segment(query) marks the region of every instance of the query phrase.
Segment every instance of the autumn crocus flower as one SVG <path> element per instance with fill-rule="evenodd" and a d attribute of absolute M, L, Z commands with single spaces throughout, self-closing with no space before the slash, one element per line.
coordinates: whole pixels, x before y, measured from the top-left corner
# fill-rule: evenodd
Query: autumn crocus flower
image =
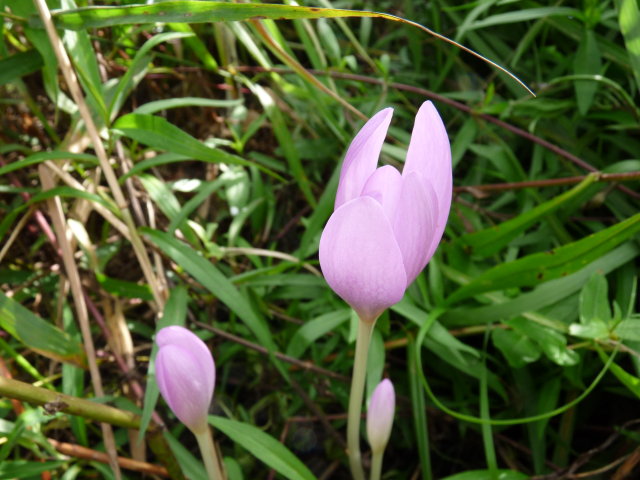
<path fill-rule="evenodd" d="M 401 300 L 406 289 L 424 268 L 432 256 L 442 236 L 450 209 L 452 188 L 451 150 L 445 127 L 433 104 L 428 100 L 420 108 L 417 114 L 402 174 L 392 166 L 377 167 L 378 159 L 393 113 L 391 107 L 380 111 L 365 124 L 354 139 L 347 151 L 341 171 L 334 211 L 324 230 L 320 241 L 319 256 L 323 273 L 330 287 L 351 306 L 364 322 L 374 322 L 384 310 Z"/>
<path fill-rule="evenodd" d="M 211 353 L 203 341 L 188 329 L 178 326 L 169 326 L 160 330 L 156 336 L 156 342 L 159 347 L 155 362 L 156 377 L 160 392 L 167 403 L 180 421 L 196 434 L 204 431 L 208 428 L 207 415 L 214 390 L 215 378 L 215 365 Z"/>

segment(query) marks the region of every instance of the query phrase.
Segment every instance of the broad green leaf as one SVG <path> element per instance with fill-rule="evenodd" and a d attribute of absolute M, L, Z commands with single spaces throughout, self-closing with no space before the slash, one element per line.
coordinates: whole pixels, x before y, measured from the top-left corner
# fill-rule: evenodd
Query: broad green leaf
<path fill-rule="evenodd" d="M 640 341 L 640 318 L 629 318 L 621 321 L 616 327 L 613 333 L 618 337 L 623 340 Z"/>
<path fill-rule="evenodd" d="M 0 59 L 0 85 L 4 85 L 21 77 L 32 73 L 40 69 L 43 65 L 43 61 L 42 57 L 38 51 L 33 49 L 18 53 L 5 58 Z"/>
<path fill-rule="evenodd" d="M 351 313 L 351 309 L 344 309 L 333 311 L 320 316 L 306 323 L 295 332 L 290 341 L 286 350 L 286 354 L 295 358 L 299 358 L 312 343 L 322 336 L 335 329 L 350 318 Z"/>
<path fill-rule="evenodd" d="M 517 330 L 506 330 L 497 328 L 492 331 L 492 339 L 496 347 L 502 352 L 510 366 L 514 368 L 519 368 L 529 363 L 535 362 L 540 358 L 541 352 L 540 348 L 527 336 L 523 333 Z"/>
<path fill-rule="evenodd" d="M 562 366 L 568 366 L 577 364 L 580 359 L 579 355 L 573 350 L 567 349 L 567 340 L 564 335 L 552 329 L 533 322 L 529 321 L 524 318 L 516 318 L 507 322 L 511 327 L 525 335 L 535 342 L 548 358 L 555 363 Z"/>
<path fill-rule="evenodd" d="M 534 286 L 550 280 L 569 275 L 579 270 L 606 253 L 635 234 L 640 230 L 640 214 L 637 214 L 613 226 L 574 242 L 549 251 L 530 255 L 514 261 L 499 265 L 479 275 L 466 285 L 453 292 L 446 300 L 450 304 L 481 293 L 509 288 L 525 286 Z"/>
<path fill-rule="evenodd" d="M 281 443 L 263 431 L 252 425 L 216 416 L 209 416 L 209 421 L 215 428 L 223 433 L 271 468 L 290 480 L 317 480 L 310 470 L 289 450 Z"/>
<path fill-rule="evenodd" d="M 178 265 L 191 275 L 207 289 L 229 307 L 245 324 L 254 334 L 262 346 L 274 352 L 276 347 L 265 321 L 251 308 L 250 303 L 222 273 L 207 259 L 203 257 L 190 246 L 163 232 L 147 228 L 143 228 L 143 233 Z"/>
<path fill-rule="evenodd" d="M 559 208 L 586 190 L 597 178 L 593 175 L 589 175 L 579 184 L 570 190 L 532 209 L 498 225 L 473 233 L 463 235 L 455 241 L 469 248 L 471 254 L 486 257 L 492 255 L 502 249 L 511 241 L 531 226 Z"/>
<path fill-rule="evenodd" d="M 27 346 L 42 355 L 58 361 L 67 362 L 83 367 L 87 365 L 82 345 L 71 339 L 69 335 L 50 323 L 37 316 L 14 300 L 0 292 L 0 327 Z"/>
<path fill-rule="evenodd" d="M 574 60 L 573 68 L 576 75 L 590 75 L 594 76 L 600 74 L 601 70 L 601 59 L 594 31 L 590 29 L 585 29 L 584 35 L 578 47 Z M 587 113 L 593 101 L 598 85 L 597 81 L 582 79 L 576 79 L 574 82 L 577 102 L 579 111 L 583 116 Z"/>
<path fill-rule="evenodd" d="M 606 339 L 609 335 L 609 324 L 612 318 L 611 310 L 609 305 L 607 281 L 601 273 L 597 271 L 585 285 L 582 290 L 580 296 L 580 324 L 572 324 L 569 329 L 570 334 L 578 337 L 594 339 Z"/>
<path fill-rule="evenodd" d="M 618 9 L 620 29 L 624 38 L 629 62 L 635 76 L 637 84 L 637 87 L 640 91 L 640 9 L 637 0 L 617 0 L 616 5 Z"/>
<path fill-rule="evenodd" d="M 245 160 L 240 157 L 207 146 L 203 143 L 161 117 L 142 114 L 132 113 L 119 118 L 113 125 L 114 131 L 151 147 L 173 153 L 183 155 L 190 158 L 208 162 L 230 164 L 238 164 L 248 166 L 254 165 L 270 175 L 276 175 L 264 167 Z"/>

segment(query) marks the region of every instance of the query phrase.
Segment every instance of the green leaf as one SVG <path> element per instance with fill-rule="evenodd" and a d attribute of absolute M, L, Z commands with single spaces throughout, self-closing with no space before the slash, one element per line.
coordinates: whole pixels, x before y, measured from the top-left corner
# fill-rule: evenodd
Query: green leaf
<path fill-rule="evenodd" d="M 96 272 L 96 278 L 102 287 L 109 293 L 117 297 L 126 298 L 147 300 L 148 301 L 153 301 L 153 296 L 150 287 L 147 285 L 141 285 L 131 282 L 112 278 L 100 273 Z"/>
<path fill-rule="evenodd" d="M 610 370 L 625 387 L 638 398 L 640 398 L 640 378 L 629 373 L 616 363 L 612 363 L 610 366 Z M 600 347 L 596 345 L 596 348 L 601 359 L 605 364 L 609 359 L 609 358 Z"/>
<path fill-rule="evenodd" d="M 502 353 L 511 367 L 516 368 L 520 368 L 529 363 L 535 362 L 540 358 L 541 352 L 540 348 L 527 336 L 523 333 L 517 330 L 506 330 L 497 328 L 492 331 L 492 339 L 494 344 Z"/>
<path fill-rule="evenodd" d="M 174 437 L 166 430 L 163 435 L 180 466 L 181 470 L 188 479 L 193 480 L 207 480 L 208 476 L 201 461 L 196 458 L 181 442 Z"/>
<path fill-rule="evenodd" d="M 608 293 L 608 286 L 605 278 L 600 272 L 596 272 L 585 285 L 582 290 L 580 296 L 580 324 L 571 324 L 568 332 L 572 335 L 584 338 L 593 339 L 605 339 L 609 337 L 609 324 L 613 318 L 609 304 Z"/>
<path fill-rule="evenodd" d="M 582 40 L 579 44 L 574 60 L 573 66 L 575 75 L 590 75 L 594 76 L 600 74 L 602 66 L 600 54 L 594 32 L 590 29 L 585 29 Z M 574 83 L 578 108 L 581 114 L 585 115 L 588 111 L 593 101 L 598 86 L 598 82 L 592 80 L 582 79 L 576 79 Z"/>
<path fill-rule="evenodd" d="M 493 15 L 484 19 L 475 22 L 468 26 L 468 30 L 484 28 L 491 26 L 516 23 L 542 18 L 546 18 L 554 16 L 559 16 L 564 17 L 568 16 L 581 17 L 581 11 L 574 8 L 564 7 L 539 7 L 541 8 L 519 9 L 514 11 Z"/>
<path fill-rule="evenodd" d="M 479 325 L 497 321 L 506 320 L 522 315 L 529 319 L 538 314 L 531 313 L 548 306 L 568 297 L 581 289 L 591 277 L 594 272 L 601 271 L 606 274 L 630 262 L 640 254 L 640 248 L 633 242 L 627 242 L 596 260 L 574 274 L 544 283 L 531 292 L 524 293 L 513 299 L 506 299 L 503 295 L 493 294 L 486 294 L 494 303 L 490 305 L 474 308 L 462 308 L 447 311 L 443 317 L 443 321 L 449 327 Z"/>
<path fill-rule="evenodd" d="M 106 27 L 117 25 L 160 22 L 165 23 L 207 23 L 221 21 L 230 22 L 257 19 L 290 19 L 346 17 L 378 17 L 384 15 L 361 11 L 292 6 L 272 4 L 233 4 L 211 1 L 170 1 L 157 4 L 117 7 L 81 8 L 69 11 L 52 11 L 54 21 L 58 27 L 75 30 Z M 32 16 L 30 20 L 32 24 L 40 26 L 40 20 Z"/>
<path fill-rule="evenodd" d="M 128 66 L 126 72 L 118 82 L 111 100 L 108 110 L 110 119 L 114 118 L 120 110 L 128 93 L 135 87 L 136 83 L 140 81 L 147 68 L 150 58 L 148 52 L 157 45 L 163 42 L 186 37 L 193 36 L 193 33 L 169 32 L 165 32 L 154 36 L 144 43 L 141 48 L 137 51 L 132 61 Z"/>
<path fill-rule="evenodd" d="M 586 190 L 596 179 L 596 175 L 589 175 L 579 184 L 570 190 L 543 203 L 528 211 L 498 225 L 474 233 L 462 235 L 455 242 L 470 248 L 472 254 L 482 257 L 490 256 L 502 249 L 511 241 L 536 222 L 544 218 Z"/>
<path fill-rule="evenodd" d="M 533 254 L 517 260 L 499 265 L 479 275 L 466 285 L 455 291 L 445 301 L 450 304 L 481 293 L 509 288 L 525 286 L 534 286 L 550 280 L 566 276 L 579 270 L 609 251 L 632 236 L 640 230 L 640 214 L 637 214 L 613 226 L 574 242 L 557 248 L 547 252 Z"/>
<path fill-rule="evenodd" d="M 0 167 L 0 176 L 10 172 L 43 162 L 49 160 L 74 160 L 83 161 L 95 166 L 98 166 L 98 160 L 94 155 L 79 153 L 75 153 L 53 150 L 55 151 L 37 153 L 26 157 L 20 160 L 12 162 Z"/>
<path fill-rule="evenodd" d="M 286 352 L 288 356 L 299 358 L 310 345 L 322 336 L 335 329 L 350 318 L 351 314 L 351 309 L 343 309 L 324 314 L 306 323 L 295 332 L 288 345 Z"/>
<path fill-rule="evenodd" d="M 529 476 L 516 471 L 506 470 L 498 470 L 496 477 L 490 470 L 473 470 L 446 477 L 440 480 L 527 480 Z"/>
<path fill-rule="evenodd" d="M 17 460 L 13 461 L 3 461 L 0 465 L 0 478 L 12 479 L 17 478 L 30 478 L 47 471 L 58 469 L 67 463 L 66 461 L 44 461 L 46 462 L 34 461 Z"/>
<path fill-rule="evenodd" d="M 48 358 L 77 365 L 82 367 L 86 366 L 86 361 L 84 351 L 81 345 L 60 329 L 37 316 L 14 300 L 0 292 L 0 326 L 10 334 L 29 348 Z"/>
<path fill-rule="evenodd" d="M 140 114 L 152 114 L 161 111 L 176 108 L 187 107 L 192 106 L 207 107 L 228 108 L 244 104 L 242 99 L 228 100 L 212 99 L 197 97 L 179 97 L 154 101 L 146 103 L 135 109 L 133 113 Z"/>
<path fill-rule="evenodd" d="M 618 8 L 620 29 L 624 37 L 629 63 L 632 69 L 636 79 L 637 87 L 640 91 L 640 10 L 637 0 L 617 0 L 616 5 Z"/>
<path fill-rule="evenodd" d="M 23 76 L 30 74 L 40 69 L 43 65 L 43 61 L 42 57 L 38 51 L 33 49 L 18 53 L 5 58 L 0 59 L 0 85 L 3 85 Z"/>
<path fill-rule="evenodd" d="M 311 472 L 294 454 L 278 441 L 266 433 L 252 425 L 216 416 L 208 416 L 211 424 L 268 466 L 290 480 L 318 480 Z"/>
<path fill-rule="evenodd" d="M 269 175 L 279 178 L 276 174 L 262 166 L 248 161 L 240 157 L 209 147 L 163 118 L 156 116 L 133 113 L 119 118 L 113 125 L 113 131 L 133 139 L 150 147 L 185 156 L 189 158 L 213 163 L 236 164 L 247 166 L 255 166 Z"/>
<path fill-rule="evenodd" d="M 617 325 L 613 333 L 618 337 L 623 340 L 640 341 L 640 318 L 630 318 L 622 321 Z"/>
<path fill-rule="evenodd" d="M 254 334 L 262 346 L 274 352 L 276 347 L 265 321 L 251 308 L 250 303 L 222 273 L 208 260 L 203 257 L 191 247 L 185 244 L 166 233 L 144 227 L 143 233 L 178 265 L 191 275 L 206 288 L 230 308 L 245 324 Z"/>
<path fill-rule="evenodd" d="M 564 335 L 554 330 L 523 318 L 516 318 L 507 322 L 511 327 L 525 335 L 535 342 L 538 346 L 549 359 L 555 363 L 562 366 L 568 366 L 575 365 L 579 362 L 580 358 L 577 352 L 567 348 L 567 340 Z"/>

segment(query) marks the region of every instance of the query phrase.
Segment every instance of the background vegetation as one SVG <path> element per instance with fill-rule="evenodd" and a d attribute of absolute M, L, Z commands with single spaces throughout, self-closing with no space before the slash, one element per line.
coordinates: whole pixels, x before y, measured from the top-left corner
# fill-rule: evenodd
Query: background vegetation
<path fill-rule="evenodd" d="M 395 425 L 385 457 L 385 478 L 498 479 L 503 479 L 636 478 L 640 456 L 638 421 L 640 320 L 636 312 L 640 159 L 640 16 L 637 1 L 498 2 L 317 0 L 303 5 L 384 12 L 416 22 L 465 45 L 510 70 L 534 90 L 537 98 L 491 65 L 411 25 L 373 17 L 276 20 L 299 11 L 269 7 L 250 20 L 222 22 L 243 12 L 236 3 L 215 11 L 202 2 L 155 4 L 114 13 L 59 14 L 55 10 L 90 6 L 98 2 L 48 1 L 110 162 L 106 165 L 61 71 L 35 5 L 31 1 L 3 0 L 0 51 L 0 284 L 0 394 L 0 478 L 115 478 L 98 451 L 118 450 L 124 479 L 167 474 L 203 478 L 195 442 L 158 397 L 151 365 L 153 333 L 164 324 L 186 324 L 206 340 L 216 360 L 218 380 L 211 414 L 230 478 L 348 478 L 343 441 L 355 322 L 350 311 L 321 279 L 317 259 L 318 236 L 332 209 L 341 157 L 363 120 L 388 105 L 396 110 L 381 162 L 401 166 L 418 105 L 432 98 L 445 121 L 452 144 L 455 196 L 443 244 L 402 301 L 379 320 L 370 355 L 369 392 L 383 375 L 392 379 L 399 397 Z M 306 10 L 300 16 L 326 17 L 327 12 Z M 95 403 L 118 407 L 92 414 Z M 149 447 L 138 441 L 141 424 Z M 294 454 L 274 447 L 276 439 Z M 256 436 L 256 428 L 275 440 Z"/>

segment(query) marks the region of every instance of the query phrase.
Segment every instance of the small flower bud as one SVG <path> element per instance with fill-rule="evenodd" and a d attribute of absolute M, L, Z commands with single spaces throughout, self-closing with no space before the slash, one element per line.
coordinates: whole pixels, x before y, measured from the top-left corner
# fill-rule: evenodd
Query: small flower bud
<path fill-rule="evenodd" d="M 214 390 L 215 378 L 215 365 L 211 353 L 203 341 L 188 329 L 178 326 L 170 326 L 160 330 L 156 336 L 156 342 L 160 348 L 155 361 L 156 379 L 161 393 L 166 402 L 181 422 L 195 433 L 201 432 L 207 428 L 207 415 Z"/>
<path fill-rule="evenodd" d="M 367 415 L 367 436 L 373 453 L 378 453 L 384 451 L 389 439 L 393 423 L 395 408 L 395 392 L 392 382 L 388 379 L 383 379 L 375 389 L 372 395 Z"/>

